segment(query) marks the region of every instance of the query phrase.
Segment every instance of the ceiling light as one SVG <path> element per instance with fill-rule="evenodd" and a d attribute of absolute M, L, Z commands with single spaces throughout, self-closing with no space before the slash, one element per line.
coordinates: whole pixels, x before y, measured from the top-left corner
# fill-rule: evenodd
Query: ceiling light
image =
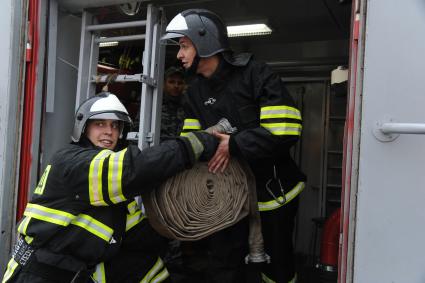
<path fill-rule="evenodd" d="M 118 45 L 118 41 L 111 41 L 109 42 L 100 42 L 99 45 L 100 48 L 105 47 L 111 47 L 116 46 Z"/>
<path fill-rule="evenodd" d="M 255 36 L 271 34 L 272 30 L 266 24 L 262 23 L 258 24 L 238 25 L 231 26 L 227 26 L 227 30 L 229 38 L 230 37 L 251 36 Z"/>
<path fill-rule="evenodd" d="M 117 46 L 119 44 L 118 41 L 103 41 L 99 43 L 99 46 L 100 48 L 105 47 L 110 47 Z M 108 37 L 101 36 L 101 37 L 99 38 L 104 40 Z"/>

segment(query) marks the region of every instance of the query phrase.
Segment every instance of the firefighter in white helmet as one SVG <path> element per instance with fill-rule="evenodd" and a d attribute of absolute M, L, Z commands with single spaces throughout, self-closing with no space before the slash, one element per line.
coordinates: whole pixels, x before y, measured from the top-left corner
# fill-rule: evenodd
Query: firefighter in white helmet
<path fill-rule="evenodd" d="M 292 235 L 297 204 L 297 197 L 304 187 L 305 177 L 290 156 L 290 148 L 298 141 L 301 134 L 301 115 L 278 75 L 272 72 L 268 66 L 253 60 L 251 54 L 234 54 L 229 45 L 226 27 L 215 13 L 202 9 L 190 9 L 180 13 L 171 20 L 162 39 L 166 41 L 172 40 L 178 43 L 180 47 L 177 57 L 182 63 L 189 75 L 185 110 L 186 118 L 183 127 L 183 135 L 195 130 L 205 129 L 217 123 L 220 118 L 227 118 L 232 126 L 236 127 L 238 131 L 232 135 L 218 134 L 220 143 L 217 151 L 209 163 L 209 169 L 213 172 L 222 171 L 233 156 L 247 160 L 255 174 L 259 209 L 261 213 L 262 229 L 266 254 L 271 255 L 271 263 L 263 266 L 261 275 L 264 282 L 294 282 L 296 278 L 292 247 Z M 202 243 L 206 249 L 203 256 L 209 260 L 198 259 L 195 266 L 200 266 L 202 261 L 206 261 L 205 268 L 200 270 L 204 277 L 200 279 L 192 278 L 194 273 L 189 274 L 190 282 L 248 282 L 250 278 L 245 278 L 243 258 L 246 254 L 247 238 L 246 220 L 230 228 L 213 235 Z"/>
<path fill-rule="evenodd" d="M 76 112 L 72 139 L 72 143 L 57 152 L 45 170 L 24 213 L 24 218 L 18 223 L 18 238 L 2 282 L 154 282 L 164 282 L 169 275 L 158 255 L 167 242 L 153 230 L 136 204 L 134 197 L 150 191 L 167 178 L 191 166 L 200 158 L 207 158 L 215 151 L 217 144 L 216 138 L 206 133 L 198 132 L 193 135 L 167 141 L 159 145 L 140 151 L 136 145 L 124 146 L 120 141 L 131 122 L 128 112 L 115 95 L 108 93 L 101 93 L 85 101 Z"/>

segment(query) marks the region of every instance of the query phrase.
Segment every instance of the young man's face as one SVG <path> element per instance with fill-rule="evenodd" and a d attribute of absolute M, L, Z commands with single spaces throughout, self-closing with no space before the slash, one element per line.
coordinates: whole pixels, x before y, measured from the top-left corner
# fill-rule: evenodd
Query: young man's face
<path fill-rule="evenodd" d="M 87 127 L 85 133 L 88 139 L 96 146 L 107 149 L 113 150 L 116 146 L 119 138 L 120 132 L 120 122 L 116 120 L 99 120 L 93 119 L 88 121 Z"/>
<path fill-rule="evenodd" d="M 182 64 L 185 69 L 189 69 L 191 66 L 193 62 L 196 55 L 196 50 L 192 42 L 188 37 L 184 36 L 179 39 L 179 44 L 180 48 L 178 53 L 177 54 L 177 59 L 179 59 L 182 63 Z"/>
<path fill-rule="evenodd" d="M 166 78 L 164 86 L 164 91 L 169 95 L 173 96 L 177 96 L 181 95 L 184 89 L 184 85 L 185 85 L 183 78 L 180 74 L 176 73 L 171 75 Z"/>

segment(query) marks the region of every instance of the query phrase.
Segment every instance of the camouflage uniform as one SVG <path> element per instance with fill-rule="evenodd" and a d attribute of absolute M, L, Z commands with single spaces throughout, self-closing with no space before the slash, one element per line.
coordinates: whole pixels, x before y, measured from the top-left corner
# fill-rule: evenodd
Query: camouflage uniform
<path fill-rule="evenodd" d="M 179 135 L 182 129 L 183 121 L 184 117 L 184 113 L 182 105 L 182 101 L 183 95 L 178 96 L 174 96 L 168 95 L 164 92 L 162 107 L 161 126 L 161 130 L 160 137 L 161 141 L 165 140 L 165 139 Z"/>

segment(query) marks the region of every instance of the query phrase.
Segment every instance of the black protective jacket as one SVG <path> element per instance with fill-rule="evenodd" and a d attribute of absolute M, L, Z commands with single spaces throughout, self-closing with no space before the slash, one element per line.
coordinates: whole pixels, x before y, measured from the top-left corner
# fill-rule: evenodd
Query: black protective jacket
<path fill-rule="evenodd" d="M 241 156 L 249 162 L 257 180 L 258 201 L 266 203 L 274 198 L 266 191 L 265 186 L 269 180 L 273 178 L 274 166 L 286 193 L 300 182 L 305 180 L 305 176 L 300 171 L 290 156 L 289 150 L 299 139 L 301 132 L 301 115 L 279 77 L 267 65 L 252 60 L 250 54 L 241 54 L 232 61 L 221 58 L 218 68 L 210 79 L 199 75 L 191 78 L 185 101 L 185 107 L 186 117 L 183 128 L 183 133 L 195 130 L 204 129 L 215 124 L 223 117 L 227 118 L 233 127 L 237 127 L 237 133 L 231 135 L 229 144 L 231 156 Z M 276 197 L 281 194 L 276 182 L 271 182 L 270 185 Z"/>
<path fill-rule="evenodd" d="M 141 211 L 136 209 L 133 197 L 148 192 L 169 177 L 193 165 L 195 161 L 190 143 L 185 138 L 167 141 L 158 146 L 141 151 L 136 146 L 132 145 L 116 152 L 95 147 L 87 140 L 78 144 L 70 144 L 55 154 L 46 169 L 24 213 L 25 217 L 21 221 L 17 230 L 36 249 L 43 249 L 58 255 L 65 255 L 69 258 L 84 262 L 88 266 L 92 266 L 100 262 L 113 258 L 118 252 L 125 233 L 142 219 Z"/>

